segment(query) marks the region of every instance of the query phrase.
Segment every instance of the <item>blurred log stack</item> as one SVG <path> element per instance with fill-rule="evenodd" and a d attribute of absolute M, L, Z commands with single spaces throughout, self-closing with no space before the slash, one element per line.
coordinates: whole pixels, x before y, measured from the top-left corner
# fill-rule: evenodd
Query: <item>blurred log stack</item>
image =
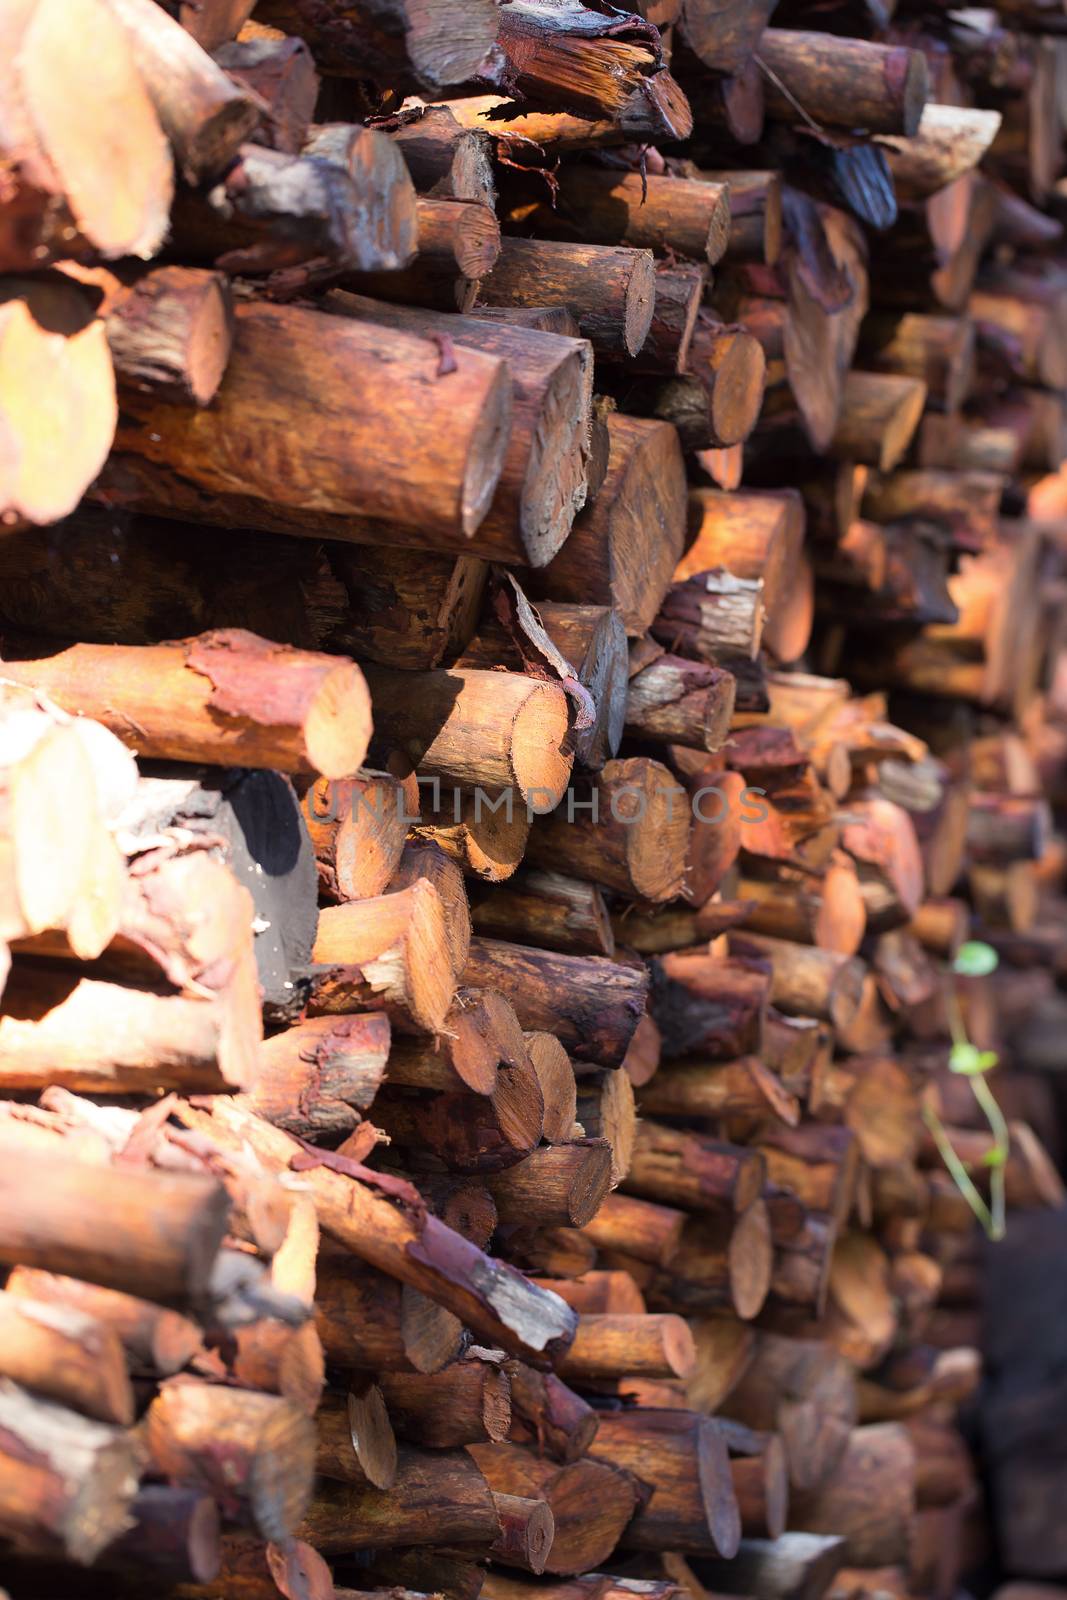
<path fill-rule="evenodd" d="M 982 1258 L 970 1208 L 939 1158 L 933 1112 L 976 1185 L 989 1191 L 991 1135 L 949 1052 L 961 1037 L 1001 1058 L 989 1079 L 1010 1123 L 1009 1206 L 1060 1206 L 1058 1090 L 1067 1008 L 1067 473 L 1067 183 L 1063 168 L 1067 11 L 1047 0 L 956 13 L 931 0 L 644 0 L 633 13 L 576 0 L 21 0 L 0 18 L 0 1290 L 0 1584 L 12 1597 L 350 1600 L 357 1594 L 508 1600 L 947 1598 L 985 1551 L 980 1481 L 953 1419 L 980 1381 Z M 990 977 L 949 977 L 960 944 L 977 936 L 1001 958 Z"/>

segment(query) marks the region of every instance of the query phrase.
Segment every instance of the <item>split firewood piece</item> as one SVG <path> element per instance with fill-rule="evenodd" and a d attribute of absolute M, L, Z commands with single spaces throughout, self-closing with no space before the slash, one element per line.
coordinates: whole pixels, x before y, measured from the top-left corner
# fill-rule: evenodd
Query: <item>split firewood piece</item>
<path fill-rule="evenodd" d="M 489 1175 L 486 1180 L 502 1223 L 546 1227 L 581 1228 L 594 1217 L 612 1185 L 611 1149 L 606 1140 L 588 1138 L 539 1148 L 506 1171 Z"/>
<path fill-rule="evenodd" d="M 315 1427 L 305 1412 L 285 1399 L 245 1390 L 227 1388 L 181 1378 L 168 1380 L 150 1407 L 145 1422 L 145 1439 L 154 1471 L 168 1479 L 213 1493 L 231 1513 L 246 1508 L 263 1537 L 278 1541 L 290 1538 L 304 1513 L 312 1490 L 315 1461 Z"/>
<path fill-rule="evenodd" d="M 6 1296 L 51 1308 L 115 1334 L 133 1369 L 166 1377 L 186 1366 L 201 1346 L 201 1334 L 196 1325 L 176 1312 L 127 1294 L 76 1279 L 25 1266 L 15 1266 L 7 1279 Z"/>
<path fill-rule="evenodd" d="M 733 1060 L 743 1055 L 760 1054 L 764 1023 L 771 986 L 766 972 L 747 962 L 721 959 L 701 952 L 682 951 L 665 954 L 655 963 L 653 973 L 653 1015 L 662 1033 L 663 1055 L 668 1060 L 697 1053 L 714 1060 Z"/>
<path fill-rule="evenodd" d="M 371 749 L 384 757 L 398 750 L 420 774 L 462 787 L 509 793 L 515 806 L 533 805 L 540 811 L 563 795 L 574 757 L 568 752 L 568 699 L 560 684 L 515 673 L 446 669 L 413 675 L 382 667 L 367 666 L 366 675 L 374 710 L 374 733 Z"/>
<path fill-rule="evenodd" d="M 597 778 L 569 789 L 565 803 L 533 825 L 525 858 L 535 867 L 552 870 L 560 867 L 577 877 L 584 877 L 626 896 L 654 901 L 671 899 L 681 890 L 691 822 L 686 794 L 666 766 L 643 757 L 608 762 Z"/>
<path fill-rule="evenodd" d="M 481 296 L 488 306 L 566 306 L 574 314 L 583 337 L 589 339 L 598 356 L 619 361 L 636 355 L 643 345 L 650 329 L 655 299 L 654 260 L 649 250 L 601 245 L 504 238 L 497 262 L 481 284 Z"/>
<path fill-rule="evenodd" d="M 483 131 L 465 128 L 446 106 L 427 105 L 412 121 L 398 120 L 401 125 L 384 129 L 400 150 L 418 192 L 431 197 L 478 201 L 495 210 L 496 190 L 489 128 Z"/>
<path fill-rule="evenodd" d="M 319 272 L 390 270 L 405 265 L 414 254 L 416 197 L 401 159 L 388 140 L 374 130 L 347 124 L 316 129 L 304 152 L 296 155 L 247 143 L 213 188 L 179 191 L 171 222 L 175 246 L 185 256 L 233 274 L 285 273 L 291 269 L 305 268 L 296 278 Z"/>
<path fill-rule="evenodd" d="M 249 1106 L 259 1115 L 309 1141 L 353 1132 L 371 1103 L 383 1079 L 390 1050 L 390 1027 L 385 1014 L 309 1018 L 263 1042 L 256 1077 L 248 1098 Z"/>
<path fill-rule="evenodd" d="M 745 930 L 809 944 L 847 956 L 856 955 L 867 927 L 868 911 L 855 865 L 846 857 L 832 861 L 822 879 L 801 873 L 777 862 L 770 875 L 743 876 L 738 883 L 738 897 L 753 904 L 744 924 Z"/>
<path fill-rule="evenodd" d="M 411 264 L 401 270 L 359 272 L 345 281 L 361 293 L 446 312 L 469 312 L 473 307 L 482 278 L 486 278 L 499 256 L 501 246 L 500 227 L 493 208 L 480 202 L 418 197 L 416 201 L 417 249 Z"/>
<path fill-rule="evenodd" d="M 759 652 L 766 618 L 762 579 L 738 579 L 724 569 L 718 568 L 670 585 L 663 596 L 658 614 L 650 621 L 650 632 L 668 651 L 701 661 L 731 667 L 736 677 L 739 669 L 732 663 L 755 660 Z"/>
<path fill-rule="evenodd" d="M 724 184 L 729 190 L 730 222 L 725 254 L 728 260 L 751 260 L 774 266 L 780 256 L 782 243 L 782 181 L 779 171 L 718 171 L 701 169 L 700 176 L 707 181 Z"/>
<path fill-rule="evenodd" d="M 344 1157 L 306 1150 L 288 1135 L 237 1107 L 226 1108 L 216 1099 L 209 1115 L 183 1107 L 183 1119 L 231 1145 L 250 1146 L 265 1165 L 276 1171 L 289 1169 L 295 1159 L 315 1202 L 323 1232 L 370 1264 L 423 1292 L 457 1314 L 484 1339 L 535 1365 L 551 1365 L 573 1337 L 574 1316 L 560 1299 L 534 1289 L 521 1274 L 488 1256 L 426 1212 L 410 1184 L 378 1174 Z M 403 1197 L 403 1208 L 393 1205 L 393 1195 Z"/>
<path fill-rule="evenodd" d="M 521 1363 L 513 1362 L 509 1366 L 512 1414 L 509 1437 L 512 1443 L 530 1442 L 538 1451 L 563 1464 L 578 1460 L 585 1455 L 598 1426 L 598 1413 L 555 1374 L 539 1372 Z"/>
<path fill-rule="evenodd" d="M 398 1461 L 397 1444 L 381 1387 L 375 1382 L 356 1382 L 346 1394 L 330 1393 L 324 1397 L 315 1414 L 317 1442 L 316 1471 L 326 1478 L 384 1489 L 391 1489 L 396 1482 Z"/>
<path fill-rule="evenodd" d="M 745 1149 L 643 1119 L 638 1124 L 630 1170 L 624 1186 L 629 1191 L 664 1204 L 688 1210 L 727 1208 L 742 1213 L 761 1195 L 766 1170 L 764 1159 L 758 1150 Z"/>
<path fill-rule="evenodd" d="M 70 513 L 103 464 L 114 436 L 117 417 L 114 374 L 103 321 L 94 318 L 88 300 L 79 287 L 56 274 L 38 282 L 13 278 L 0 286 L 0 425 L 6 440 L 0 471 L 0 514 L 5 521 L 52 522 Z M 48 429 L 30 426 L 38 405 L 47 408 Z M 36 397 L 33 408 L 27 404 L 31 392 Z"/>
<path fill-rule="evenodd" d="M 466 965 L 469 954 L 471 933 L 469 910 L 465 884 L 460 868 L 437 845 L 429 841 L 416 839 L 406 844 L 389 886 L 392 891 L 410 888 L 421 879 L 428 882 L 436 891 L 444 910 L 447 944 L 453 972 L 458 975 Z"/>
<path fill-rule="evenodd" d="M 854 1429 L 836 1469 L 819 1488 L 795 1497 L 790 1512 L 790 1521 L 812 1532 L 828 1532 L 830 1522 L 845 1539 L 849 1561 L 874 1566 L 908 1561 L 914 1535 L 916 1456 L 908 1430 L 902 1424 L 884 1423 Z"/>
<path fill-rule="evenodd" d="M 405 1447 L 399 1448 L 396 1480 L 388 1490 L 369 1483 L 321 1482 L 300 1525 L 300 1536 L 326 1555 L 343 1554 L 357 1550 L 411 1545 L 489 1547 L 498 1535 L 498 1523 L 492 1494 L 479 1468 L 464 1450 L 429 1452 Z"/>
<path fill-rule="evenodd" d="M 794 660 L 806 647 L 811 624 L 811 609 L 804 592 L 802 551 L 805 527 L 804 503 L 794 490 L 730 495 L 698 489 L 690 492 L 690 520 L 699 529 L 674 574 L 675 583 L 721 568 L 736 578 L 763 581 L 762 599 L 766 615 L 764 641 L 779 659 Z"/>
<path fill-rule="evenodd" d="M 115 280 L 116 294 L 106 313 L 106 334 L 118 381 L 177 403 L 207 406 L 213 399 L 222 380 L 230 354 L 233 335 L 232 303 L 228 284 L 222 274 L 178 266 L 162 266 L 140 275 L 125 285 Z"/>
<path fill-rule="evenodd" d="M 730 229 L 731 193 L 724 182 L 650 175 L 643 182 L 641 174 L 575 163 L 561 171 L 556 227 L 562 222 L 570 235 L 576 228 L 585 242 L 643 248 L 713 265 L 725 252 Z"/>
<path fill-rule="evenodd" d="M 443 3 L 411 5 L 405 0 L 385 0 L 385 4 L 331 0 L 324 7 L 314 0 L 259 0 L 256 20 L 305 39 L 323 71 L 342 77 L 375 79 L 384 85 L 420 86 L 433 90 L 477 76 L 494 43 L 499 22 L 491 0 L 447 0 Z"/>
<path fill-rule="evenodd" d="M 570 1056 L 608 1068 L 621 1064 L 645 1007 L 648 987 L 648 973 L 600 958 L 567 956 L 490 939 L 474 938 L 471 943 L 470 959 L 462 980 L 470 986 L 499 990 L 512 1004 L 523 1028 L 553 1033 Z"/>
<path fill-rule="evenodd" d="M 0 1294 L 0 1376 L 103 1422 L 128 1426 L 134 1421 L 134 1403 L 122 1344 L 113 1328 L 80 1310 L 5 1292 Z"/>
<path fill-rule="evenodd" d="M 212 429 L 203 431 L 192 414 L 132 394 L 109 476 L 111 504 L 140 504 L 232 526 L 269 525 L 278 531 L 348 538 L 369 533 L 363 542 L 380 543 L 386 528 L 406 528 L 405 543 L 463 551 L 489 508 L 499 477 L 510 432 L 510 374 L 501 360 L 457 346 L 454 370 L 441 375 L 441 351 L 430 340 L 297 307 L 251 303 L 237 307 L 235 349 L 215 402 Z M 321 444 L 326 456 L 308 442 L 320 438 L 324 397 L 333 392 L 344 437 Z M 255 433 L 255 469 L 235 467 L 234 440 Z M 418 440 L 425 468 L 422 482 L 411 481 L 411 449 Z M 282 365 L 292 378 L 281 409 L 273 380 Z M 263 472 L 273 450 L 285 454 L 285 471 Z M 305 450 L 293 455 L 293 438 L 303 439 Z M 375 474 L 364 472 L 368 454 L 375 459 Z M 229 441 L 224 460 L 217 447 L 223 436 Z"/>
<path fill-rule="evenodd" d="M 12 1141 L 13 1124 L 3 1128 L 3 1221 L 0 1225 L 0 1258 L 8 1265 L 24 1264 L 83 1278 L 106 1287 L 177 1305 L 204 1300 L 229 1218 L 230 1203 L 223 1185 L 216 1180 L 185 1173 L 170 1175 L 94 1165 L 55 1154 L 50 1161 L 48 1185 L 40 1185 L 40 1161 L 33 1152 Z"/>
<path fill-rule="evenodd" d="M 15 962 L 5 988 L 0 1026 L 0 1082 L 6 1090 L 42 1089 L 51 1084 L 99 1094 L 125 1094 L 169 1089 L 187 1093 L 225 1092 L 253 1084 L 259 1034 L 258 995 L 239 991 L 210 998 L 121 985 L 80 976 L 77 968 L 27 960 Z"/>
<path fill-rule="evenodd" d="M 634 1089 L 628 1074 L 622 1071 L 608 1070 L 583 1073 L 577 1085 L 576 1110 L 578 1121 L 588 1137 L 606 1140 L 610 1148 L 612 1183 L 615 1187 L 625 1178 L 631 1163 L 636 1123 Z"/>
<path fill-rule="evenodd" d="M 501 1071 L 513 1067 L 522 1067 L 527 1050 L 515 1011 L 504 997 L 493 990 L 461 989 L 439 1035 L 432 1043 L 415 1038 L 395 1039 L 389 1055 L 385 1081 L 394 1086 L 449 1092 L 465 1090 L 478 1095 L 492 1095 Z"/>
<path fill-rule="evenodd" d="M 765 78 L 765 100 L 768 116 L 795 123 L 801 115 L 835 127 L 914 137 L 930 90 L 926 58 L 917 50 L 813 33 L 767 28 L 760 37 L 757 53 Z"/>
<path fill-rule="evenodd" d="M 354 900 L 381 894 L 388 885 L 398 866 L 411 821 L 418 815 L 414 781 L 403 782 L 386 773 L 365 773 L 353 778 L 316 780 L 303 797 L 301 808 L 315 852 L 320 892 L 331 902 Z"/>
<path fill-rule="evenodd" d="M 614 936 L 603 896 L 596 884 L 552 872 L 535 870 L 522 873 L 505 885 L 471 892 L 471 915 L 473 930 L 479 934 L 557 950 L 567 954 L 611 957 L 614 953 Z"/>
<path fill-rule="evenodd" d="M 467 348 L 506 361 L 514 379 L 512 427 L 506 443 L 498 488 L 478 531 L 476 548 L 491 558 L 540 566 L 559 549 L 586 498 L 592 389 L 592 356 L 588 342 L 481 317 L 458 317 L 403 305 L 389 305 L 344 291 L 334 291 L 327 302 L 334 311 L 356 319 Z M 435 664 L 382 659 L 387 665 Z M 356 598 L 357 607 L 364 609 L 369 600 Z M 364 566 L 364 583 L 373 574 Z"/>
<path fill-rule="evenodd" d="M 484 1442 L 500 1442 L 507 1438 L 511 1424 L 512 1382 L 508 1368 L 473 1354 L 435 1375 L 383 1373 L 380 1384 L 390 1420 L 402 1438 L 430 1449 L 451 1449 Z M 532 1369 L 523 1368 L 539 1381 L 551 1382 L 551 1374 L 533 1374 Z"/>
<path fill-rule="evenodd" d="M 529 1058 L 541 1086 L 544 1114 L 542 1137 L 548 1143 L 566 1142 L 572 1137 L 577 1114 L 577 1091 L 573 1066 L 564 1048 L 554 1034 L 532 1031 L 524 1035 Z"/>
<path fill-rule="evenodd" d="M 626 703 L 626 730 L 632 736 L 714 752 L 725 743 L 734 706 L 736 684 L 732 674 L 724 669 L 663 653 L 629 679 Z"/>
<path fill-rule="evenodd" d="M 660 607 L 684 543 L 686 512 L 685 468 L 676 430 L 667 424 L 632 418 L 616 412 L 608 417 L 610 452 L 607 476 L 593 504 L 577 518 L 564 547 L 542 572 L 532 575 L 532 593 L 557 600 L 614 607 L 631 637 L 645 632 Z"/>
<path fill-rule="evenodd" d="M 574 749 L 578 764 L 597 771 L 615 754 L 622 737 L 628 663 L 625 629 L 619 614 L 609 606 L 538 601 L 537 615 L 549 638 L 572 667 L 579 681 L 589 692 L 596 706 L 591 725 L 574 731 Z M 496 618 L 483 619 L 483 623 L 453 664 L 458 667 L 498 668 L 502 665 L 520 672 L 526 666 L 516 637 Z"/>
<path fill-rule="evenodd" d="M 590 1450 L 591 1457 L 628 1471 L 652 1489 L 650 1499 L 639 1508 L 623 1535 L 622 1544 L 629 1549 L 657 1551 L 668 1548 L 691 1554 L 719 1554 L 728 1558 L 736 1552 L 741 1533 L 738 1509 L 732 1486 L 726 1442 L 715 1421 L 684 1410 L 639 1409 L 603 1413 Z"/>
<path fill-rule="evenodd" d="M 728 1062 L 682 1061 L 665 1064 L 648 1083 L 638 1090 L 638 1108 L 642 1115 L 677 1117 L 774 1117 L 794 1127 L 800 1115 L 797 1099 L 787 1092 L 779 1078 L 757 1055 Z"/>
<path fill-rule="evenodd" d="M 257 95 L 235 84 L 190 35 L 151 0 L 108 0 L 111 9 L 127 34 L 134 49 L 139 70 L 162 125 L 172 145 L 182 175 L 191 185 L 205 182 L 224 170 L 260 121 L 263 107 Z"/>
<path fill-rule="evenodd" d="M 975 375 L 975 324 L 968 318 L 924 315 L 917 313 L 881 313 L 865 319 L 861 329 L 860 360 L 869 370 L 900 374 L 920 379 L 927 385 L 927 403 L 950 413 L 956 411 L 969 396 Z M 971 298 L 971 314 L 980 319 L 982 314 L 981 296 Z"/>
<path fill-rule="evenodd" d="M 1001 128 L 1001 112 L 947 104 L 927 103 L 916 126 L 910 130 L 884 129 L 878 143 L 885 148 L 898 197 L 906 201 L 923 201 L 962 178 L 978 166 Z"/>
<path fill-rule="evenodd" d="M 799 1340 L 762 1332 L 746 1371 L 722 1403 L 724 1413 L 754 1428 L 780 1433 L 785 1447 L 791 1484 L 796 1491 L 813 1490 L 835 1472 L 847 1448 L 856 1417 L 855 1373 L 849 1363 L 822 1340 Z"/>
<path fill-rule="evenodd" d="M 303 40 L 264 32 L 227 41 L 212 51 L 212 58 L 232 82 L 256 96 L 265 108 L 260 126 L 250 135 L 253 141 L 290 154 L 299 154 L 311 126 L 321 85 L 311 52 Z"/>
<path fill-rule="evenodd" d="M 560 1377 L 573 1383 L 597 1383 L 625 1376 L 688 1379 L 696 1367 L 696 1351 L 687 1324 L 679 1315 L 584 1315 L 580 1317 L 574 1343 L 560 1368 Z"/>
<path fill-rule="evenodd" d="M 0 143 L 11 165 L 13 189 L 4 211 L 18 217 L 18 228 L 6 228 L 0 259 L 15 270 L 35 270 L 51 261 L 89 247 L 109 259 L 130 255 L 147 259 L 159 250 L 166 232 L 173 187 L 172 154 L 145 86 L 131 41 L 115 14 L 103 0 L 75 0 L 70 7 L 48 0 L 10 12 L 4 23 L 4 97 L 10 118 Z M 71 40 L 91 37 L 105 69 L 86 80 Z M 105 148 L 121 156 L 121 178 L 101 164 L 100 151 Z M 81 139 L 76 128 L 96 128 L 102 143 Z"/>
<path fill-rule="evenodd" d="M 618 126 L 629 138 L 687 139 L 692 131 L 693 119 L 684 94 L 664 66 L 658 29 L 637 16 L 611 20 L 573 0 L 561 6 L 546 6 L 539 0 L 520 0 L 501 15 L 497 43 L 504 56 L 503 78 L 509 92 L 548 110 L 608 121 Z"/>
<path fill-rule="evenodd" d="M 822 1600 L 847 1559 L 847 1542 L 843 1537 L 789 1531 L 776 1540 L 743 1539 L 731 1562 L 703 1560 L 699 1563 L 703 1581 L 714 1584 L 717 1591 L 742 1595 L 756 1593 L 770 1600 Z"/>
<path fill-rule="evenodd" d="M 464 554 L 435 554 L 388 547 L 333 543 L 329 548 L 329 566 L 345 590 L 346 610 L 330 636 L 330 647 L 390 667 L 416 670 L 435 667 L 465 649 L 477 625 L 489 570 L 482 558 Z"/>
<path fill-rule="evenodd" d="M 528 1157 L 541 1140 L 544 1118 L 544 1103 L 539 1081 L 524 1047 L 497 1071 L 495 1084 L 488 1094 L 442 1093 L 425 1096 L 402 1089 L 384 1089 L 374 1101 L 374 1119 L 395 1145 L 418 1151 L 427 1150 L 440 1159 L 449 1171 L 470 1174 L 495 1173 L 514 1166 Z"/>
<path fill-rule="evenodd" d="M 563 1465 L 538 1457 L 533 1451 L 510 1444 L 473 1445 L 469 1451 L 488 1481 L 494 1494 L 514 1494 L 546 1500 L 553 1514 L 556 1532 L 544 1568 L 552 1575 L 567 1575 L 599 1568 L 609 1559 L 634 1511 L 636 1492 L 628 1475 L 589 1457 Z"/>
<path fill-rule="evenodd" d="M 371 731 L 369 696 L 358 667 L 339 658 L 277 646 L 242 630 L 219 630 L 182 643 L 147 646 L 74 645 L 46 657 L 11 659 L 12 641 L 8 640 L 2 675 L 47 694 L 71 714 L 95 717 L 144 756 L 170 760 L 236 763 L 293 772 L 317 771 L 337 779 L 355 772 L 364 756 Z"/>
<path fill-rule="evenodd" d="M 999 507 L 1005 484 L 1003 477 L 995 473 L 949 471 L 931 468 L 924 470 L 899 469 L 886 478 L 871 472 L 863 487 L 862 509 L 865 515 L 883 524 L 911 516 L 922 517 L 947 527 L 957 543 L 983 548 L 996 543 L 999 524 Z"/>
<path fill-rule="evenodd" d="M 855 1198 L 860 1153 L 858 1140 L 850 1128 L 807 1122 L 794 1129 L 765 1129 L 761 1135 L 759 1147 L 765 1159 L 767 1176 L 771 1183 L 795 1195 L 809 1211 L 828 1214 L 842 1224 Z"/>
<path fill-rule="evenodd" d="M 884 472 L 892 471 L 909 447 L 926 403 L 926 386 L 923 379 L 894 374 L 851 371 L 845 380 L 840 418 L 829 447 L 832 455 L 841 460 L 865 462 Z"/>
<path fill-rule="evenodd" d="M 332 1255 L 320 1260 L 315 1293 L 315 1322 L 329 1364 L 341 1371 L 362 1370 L 382 1375 L 394 1372 L 436 1373 L 458 1360 L 465 1346 L 466 1333 L 459 1319 L 415 1289 L 348 1257 Z"/>
<path fill-rule="evenodd" d="M 0 1530 L 14 1545 L 38 1553 L 46 1551 L 83 1566 L 91 1564 L 128 1524 L 128 1515 L 143 1464 L 143 1450 L 134 1431 L 92 1420 L 49 1400 L 38 1398 L 5 1378 L 0 1379 Z"/>
<path fill-rule="evenodd" d="M 761 956 L 769 961 L 771 973 L 770 1001 L 787 1014 L 818 1018 L 830 1022 L 837 1030 L 846 1027 L 858 1010 L 866 967 L 860 958 L 776 938 L 742 932 L 730 936 L 731 953 Z"/>
<path fill-rule="evenodd" d="M 390 1018 L 419 1032 L 440 1033 L 455 994 L 456 974 L 452 963 L 443 904 L 434 886 L 421 879 L 408 888 L 322 910 L 312 958 L 322 966 L 338 968 L 336 979 L 312 1004 L 321 1015 L 384 1006 Z"/>

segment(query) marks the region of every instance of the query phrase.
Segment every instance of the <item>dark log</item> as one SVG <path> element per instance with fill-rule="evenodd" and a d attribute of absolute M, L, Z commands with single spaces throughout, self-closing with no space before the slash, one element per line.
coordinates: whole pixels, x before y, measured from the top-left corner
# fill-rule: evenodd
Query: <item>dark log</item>
<path fill-rule="evenodd" d="M 799 120 L 798 105 L 807 116 L 836 127 L 912 137 L 918 130 L 929 87 L 926 60 L 918 51 L 819 34 L 769 28 L 759 37 L 758 54 L 769 80 L 765 88 L 768 115 L 791 122 Z"/>
<path fill-rule="evenodd" d="M 383 84 L 424 87 L 432 91 L 453 83 L 460 83 L 477 74 L 495 41 L 498 18 L 489 0 L 459 5 L 440 0 L 421 0 L 415 5 L 389 0 L 384 4 L 362 3 L 355 7 L 332 0 L 324 7 L 308 0 L 262 0 L 257 7 L 257 20 L 306 39 L 321 69 L 345 77 L 378 79 Z"/>
<path fill-rule="evenodd" d="M 486 304 L 499 306 L 562 305 L 573 311 L 583 337 L 589 339 L 598 355 L 612 360 L 635 356 L 641 348 L 650 328 L 655 298 L 654 262 L 650 251 L 600 245 L 573 245 L 560 242 L 504 238 L 498 260 L 481 285 L 481 295 Z"/>
<path fill-rule="evenodd" d="M 630 1191 L 665 1204 L 692 1210 L 715 1209 L 723 1206 L 742 1213 L 760 1196 L 766 1170 L 759 1152 L 729 1145 L 643 1119 L 638 1126 L 632 1162 L 625 1186 Z"/>

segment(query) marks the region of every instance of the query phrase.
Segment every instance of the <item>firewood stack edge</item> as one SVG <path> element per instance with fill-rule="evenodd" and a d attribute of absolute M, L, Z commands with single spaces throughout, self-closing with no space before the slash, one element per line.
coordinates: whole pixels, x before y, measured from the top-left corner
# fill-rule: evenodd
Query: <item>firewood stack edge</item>
<path fill-rule="evenodd" d="M 954 1419 L 981 1382 L 982 1235 L 943 1145 L 993 1212 L 1061 1206 L 1056 1072 L 1067 1022 L 1067 471 L 1066 11 L 1049 0 L 960 13 L 928 0 L 646 0 L 633 11 L 563 0 L 21 0 L 0 15 L 0 1362 L 0 1590 L 21 1596 L 449 1600 L 947 1599 L 986 1548 L 981 1483 Z M 967 1078 L 986 1074 L 1011 1136 L 1006 1162 Z M 976 940 L 1000 965 L 958 975 L 954 958 Z"/>

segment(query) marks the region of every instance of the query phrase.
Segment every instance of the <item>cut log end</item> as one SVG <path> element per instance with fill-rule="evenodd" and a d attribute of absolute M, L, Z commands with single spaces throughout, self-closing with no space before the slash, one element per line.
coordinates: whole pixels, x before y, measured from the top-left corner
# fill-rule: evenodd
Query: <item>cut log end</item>
<path fill-rule="evenodd" d="M 324 678 L 308 710 L 305 725 L 305 748 L 310 768 L 326 778 L 339 779 L 352 776 L 358 769 L 366 754 L 372 730 L 372 721 L 370 697 L 360 669 L 351 662 L 339 666 Z"/>
<path fill-rule="evenodd" d="M 714 380 L 711 392 L 711 426 L 714 443 L 718 449 L 742 443 L 751 433 L 757 422 L 763 402 L 766 374 L 766 358 L 759 340 L 745 330 L 737 330 L 720 336 L 715 342 Z"/>
<path fill-rule="evenodd" d="M 728 1251 L 731 1296 L 736 1313 L 742 1320 L 750 1321 L 759 1313 L 769 1292 L 774 1262 L 774 1248 L 769 1213 L 765 1203 L 759 1199 L 737 1218 L 732 1229 Z"/>
<path fill-rule="evenodd" d="M 626 290 L 624 313 L 623 336 L 626 349 L 631 358 L 637 356 L 648 335 L 655 307 L 656 291 L 656 280 L 654 259 L 650 251 L 634 251 L 632 268 Z"/>
<path fill-rule="evenodd" d="M 532 797 L 540 810 L 547 803 L 549 796 L 561 797 L 566 787 L 573 759 L 568 752 L 568 702 L 562 690 L 553 684 L 536 684 L 516 714 L 512 745 L 512 760 L 516 784 L 522 797 Z"/>

